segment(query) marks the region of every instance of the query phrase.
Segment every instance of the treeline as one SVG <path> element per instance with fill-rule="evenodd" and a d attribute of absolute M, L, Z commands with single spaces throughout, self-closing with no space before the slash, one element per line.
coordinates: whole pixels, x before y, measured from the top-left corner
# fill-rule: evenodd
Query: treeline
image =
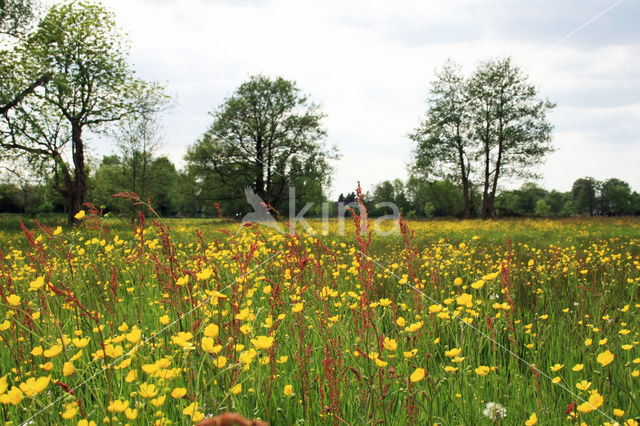
<path fill-rule="evenodd" d="M 525 183 L 519 189 L 500 191 L 496 197 L 495 204 L 495 213 L 497 217 L 595 215 L 615 216 L 620 215 L 640 215 L 640 194 L 632 189 L 628 183 L 616 178 L 598 181 L 590 177 L 575 180 L 571 191 L 565 192 L 544 189 L 532 182 Z M 391 208 L 381 203 L 394 203 L 406 218 L 457 217 L 465 217 L 465 203 L 461 189 L 457 184 L 449 180 L 429 181 L 413 177 L 404 182 L 399 179 L 391 181 L 385 181 L 377 185 L 367 194 L 365 203 L 371 215 L 376 216 L 391 214 Z M 470 191 L 471 217 L 482 217 L 482 193 L 474 188 Z M 339 196 L 339 201 L 346 204 L 355 200 L 355 193 Z"/>

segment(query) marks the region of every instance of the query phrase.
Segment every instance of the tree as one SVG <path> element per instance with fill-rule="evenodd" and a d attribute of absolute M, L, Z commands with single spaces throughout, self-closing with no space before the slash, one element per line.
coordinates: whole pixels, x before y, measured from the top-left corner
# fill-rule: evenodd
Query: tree
<path fill-rule="evenodd" d="M 98 5 L 80 2 L 53 6 L 35 30 L 16 50 L 16 57 L 26 63 L 32 64 L 31 68 L 45 70 L 50 77 L 39 88 L 19 99 L 18 103 L 4 114 L 4 127 L 9 137 L 0 140 L 3 148 L 38 159 L 54 170 L 58 190 L 66 198 L 69 223 L 81 207 L 87 191 L 87 175 L 85 160 L 85 140 L 82 133 L 87 129 L 97 132 L 104 131 L 108 124 L 115 122 L 135 113 L 147 114 L 162 107 L 166 100 L 159 86 L 137 79 L 127 63 L 125 44 L 121 35 L 117 32 L 113 14 Z M 65 159 L 67 152 L 71 158 L 70 162 Z"/>
<path fill-rule="evenodd" d="M 467 84 L 468 108 L 470 116 L 470 135 L 480 143 L 475 157 L 482 163 L 483 177 L 483 190 L 482 213 L 486 219 L 494 216 L 494 202 L 500 178 L 505 176 L 536 177 L 530 168 L 539 163 L 552 148 L 551 141 L 552 125 L 546 120 L 546 115 L 555 105 L 549 101 L 537 99 L 537 89 L 528 82 L 528 77 L 508 58 L 486 61 L 480 65 Z"/>
<path fill-rule="evenodd" d="M 593 216 L 595 211 L 597 201 L 597 197 L 600 184 L 593 178 L 587 177 L 578 179 L 572 184 L 572 199 L 575 212 L 580 214 L 587 213 L 591 216 Z"/>
<path fill-rule="evenodd" d="M 611 215 L 625 215 L 633 213 L 632 191 L 628 183 L 616 178 L 612 178 L 603 182 L 601 186 L 600 197 L 600 208 L 601 212 Z"/>
<path fill-rule="evenodd" d="M 425 120 L 409 136 L 416 144 L 414 151 L 414 161 L 411 167 L 412 171 L 428 179 L 433 176 L 453 179 L 461 185 L 464 204 L 464 217 L 468 219 L 471 215 L 471 162 L 469 157 L 472 141 L 467 138 L 468 120 L 469 112 L 466 106 L 464 79 L 460 74 L 460 67 L 449 60 L 436 75 L 436 79 L 432 82 L 429 100 L 429 106 Z"/>
<path fill-rule="evenodd" d="M 120 153 L 123 169 L 123 185 L 121 191 L 135 192 L 142 200 L 147 200 L 151 184 L 150 180 L 149 167 L 162 143 L 161 130 L 157 117 L 140 115 L 138 116 L 130 116 L 120 121 L 114 133 Z M 138 207 L 130 202 L 131 221 L 136 220 Z"/>
<path fill-rule="evenodd" d="M 16 36 L 32 21 L 34 14 L 33 2 L 30 0 L 0 0 L 0 34 L 6 34 L 12 36 Z"/>
<path fill-rule="evenodd" d="M 190 148 L 185 158 L 191 171 L 196 174 L 203 185 L 203 191 L 208 191 L 215 201 L 241 202 L 244 198 L 244 187 L 249 186 L 266 202 L 278 208 L 283 208 L 289 186 L 296 186 L 296 196 L 319 200 L 323 198 L 322 192 L 330 182 L 331 169 L 329 161 L 336 158 L 335 151 L 325 148 L 323 140 L 327 134 L 320 124 L 324 115 L 294 83 L 280 77 L 273 79 L 258 74 L 244 83 L 212 113 L 214 120 L 211 126 L 197 143 Z"/>

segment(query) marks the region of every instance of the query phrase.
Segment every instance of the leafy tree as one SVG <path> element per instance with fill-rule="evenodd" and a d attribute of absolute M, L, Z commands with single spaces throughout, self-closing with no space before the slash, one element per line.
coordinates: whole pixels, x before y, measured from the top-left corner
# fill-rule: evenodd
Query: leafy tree
<path fill-rule="evenodd" d="M 323 143 L 326 133 L 320 124 L 324 115 L 294 83 L 280 77 L 273 79 L 258 74 L 244 83 L 212 113 L 214 120 L 212 125 L 198 142 L 189 149 L 186 158 L 190 172 L 194 174 L 211 201 L 232 202 L 244 205 L 244 187 L 249 186 L 265 201 L 280 209 L 284 208 L 289 186 L 296 185 L 296 197 L 319 200 L 323 199 L 322 192 L 330 182 L 331 170 L 329 161 L 336 158 L 335 152 L 326 148 Z"/>
<path fill-rule="evenodd" d="M 123 170 L 123 190 L 136 193 L 142 200 L 147 200 L 150 194 L 151 182 L 149 170 L 154 157 L 162 142 L 160 126 L 156 116 L 137 115 L 128 117 L 120 121 L 116 127 L 114 133 L 120 153 Z M 139 207 L 130 203 L 131 221 L 137 220 Z"/>
<path fill-rule="evenodd" d="M 409 136 L 416 144 L 414 151 L 414 161 L 411 167 L 413 172 L 428 179 L 432 177 L 448 178 L 457 181 L 461 185 L 464 204 L 464 217 L 468 219 L 471 215 L 471 186 L 470 177 L 472 169 L 470 154 L 473 147 L 472 141 L 467 138 L 469 110 L 466 106 L 465 80 L 460 74 L 460 67 L 449 60 L 437 74 L 431 85 L 427 115 L 423 122 Z"/>
<path fill-rule="evenodd" d="M 551 190 L 546 196 L 544 200 L 550 207 L 550 213 L 555 214 L 560 214 L 563 210 L 563 208 L 567 202 L 569 202 L 571 198 L 571 194 L 567 193 L 560 192 L 556 190 Z"/>
<path fill-rule="evenodd" d="M 535 208 L 535 214 L 541 216 L 546 216 L 550 213 L 551 209 L 549 205 L 543 200 L 545 199 L 539 199 L 536 201 Z"/>
<path fill-rule="evenodd" d="M 483 189 L 482 202 L 482 215 L 486 218 L 493 217 L 495 199 L 501 178 L 510 176 L 535 177 L 530 167 L 539 162 L 551 149 L 551 125 L 546 119 L 546 115 L 555 105 L 545 100 L 538 99 L 536 90 L 520 69 L 512 63 L 510 58 L 489 60 L 481 64 L 470 78 L 464 79 L 460 74 L 459 67 L 449 62 L 438 72 L 430 90 L 429 107 L 425 121 L 409 136 L 416 142 L 415 157 L 410 170 L 427 178 L 441 176 L 459 182 L 464 200 L 464 217 L 470 217 L 472 209 L 472 193 L 476 182 L 475 171 L 480 174 L 478 182 Z"/>
<path fill-rule="evenodd" d="M 632 192 L 628 183 L 616 178 L 612 178 L 603 182 L 601 186 L 600 197 L 600 209 L 602 213 L 617 215 L 625 215 L 633 213 Z"/>
<path fill-rule="evenodd" d="M 599 187 L 600 184 L 593 178 L 587 177 L 578 179 L 573 183 L 571 192 L 572 194 L 572 201 L 574 212 L 580 214 L 587 213 L 591 216 L 593 216 L 595 212 Z"/>
<path fill-rule="evenodd" d="M 538 100 L 536 89 L 520 69 L 512 63 L 510 58 L 489 60 L 481 64 L 468 82 L 467 89 L 471 135 L 479 144 L 476 157 L 482 164 L 483 175 L 482 182 L 483 190 L 482 213 L 486 219 L 494 216 L 494 202 L 501 176 L 535 177 L 530 168 L 539 163 L 551 149 L 551 135 L 552 125 L 546 120 L 546 115 L 555 105 L 547 100 Z"/>
<path fill-rule="evenodd" d="M 34 6 L 32 0 L 0 0 L 0 34 L 4 34 L 12 36 L 17 36 L 32 20 L 34 16 Z"/>
<path fill-rule="evenodd" d="M 4 115 L 4 126 L 11 137 L 0 141 L 5 149 L 39 160 L 39 165 L 53 168 L 58 190 L 64 195 L 67 203 L 68 220 L 72 223 L 74 214 L 80 209 L 87 191 L 87 175 L 83 132 L 87 129 L 100 132 L 108 125 L 135 113 L 146 114 L 159 108 L 166 101 L 159 87 L 136 78 L 126 61 L 126 51 L 122 36 L 117 32 L 113 14 L 96 4 L 72 2 L 53 6 L 34 31 L 16 50 L 17 57 L 33 65 L 33 69 L 44 69 L 51 77 L 32 93 L 24 97 Z M 70 163 L 66 159 L 66 153 L 71 157 Z"/>

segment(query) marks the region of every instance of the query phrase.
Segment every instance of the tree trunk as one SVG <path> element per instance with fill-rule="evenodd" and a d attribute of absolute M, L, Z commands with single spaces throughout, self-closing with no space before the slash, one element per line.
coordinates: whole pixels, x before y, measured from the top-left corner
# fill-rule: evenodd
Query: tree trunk
<path fill-rule="evenodd" d="M 74 167 L 74 173 L 73 180 L 69 179 L 65 179 L 65 183 L 67 195 L 68 215 L 68 221 L 71 225 L 76 221 L 74 217 L 77 212 L 81 209 L 86 193 L 86 179 L 84 157 L 84 148 L 82 138 L 82 126 L 78 123 L 72 121 L 72 155 Z"/>
<path fill-rule="evenodd" d="M 255 187 L 256 193 L 262 200 L 266 202 L 265 195 L 264 168 L 262 138 L 259 134 L 256 140 L 256 160 L 255 162 L 256 170 Z"/>
<path fill-rule="evenodd" d="M 483 190 L 482 209 L 482 214 L 484 219 L 488 219 L 491 218 L 491 211 L 489 205 L 489 178 L 490 174 L 489 170 L 490 164 L 490 154 L 489 149 L 488 144 L 485 148 L 485 161 L 484 184 Z"/>
<path fill-rule="evenodd" d="M 460 126 L 458 125 L 456 129 L 457 135 L 458 155 L 458 159 L 461 171 L 461 180 L 463 192 L 464 206 L 464 218 L 468 220 L 471 216 L 471 206 L 470 193 L 469 182 L 468 177 L 469 171 L 465 164 L 464 153 L 462 142 L 460 134 Z"/>

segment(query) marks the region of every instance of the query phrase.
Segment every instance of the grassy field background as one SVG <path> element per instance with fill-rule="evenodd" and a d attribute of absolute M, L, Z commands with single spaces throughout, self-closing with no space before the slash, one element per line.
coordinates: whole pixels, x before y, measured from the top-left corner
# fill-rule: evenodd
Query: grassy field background
<path fill-rule="evenodd" d="M 640 271 L 640 218 L 521 219 L 493 221 L 412 221 L 400 225 L 388 222 L 383 229 L 398 231 L 387 237 L 355 231 L 362 224 L 346 218 L 342 234 L 339 221 L 309 221 L 313 230 L 301 228 L 295 235 L 280 234 L 268 227 L 202 219 L 148 219 L 136 225 L 87 213 L 79 227 L 67 228 L 61 218 L 46 218 L 43 226 L 27 220 L 23 231 L 16 216 L 0 218 L 0 337 L 0 406 L 5 422 L 78 423 L 184 424 L 229 411 L 277 424 L 437 424 L 489 424 L 634 423 L 640 414 L 640 360 L 638 326 Z"/>

